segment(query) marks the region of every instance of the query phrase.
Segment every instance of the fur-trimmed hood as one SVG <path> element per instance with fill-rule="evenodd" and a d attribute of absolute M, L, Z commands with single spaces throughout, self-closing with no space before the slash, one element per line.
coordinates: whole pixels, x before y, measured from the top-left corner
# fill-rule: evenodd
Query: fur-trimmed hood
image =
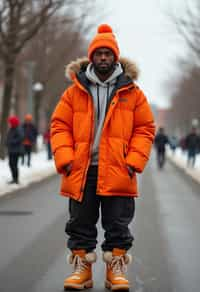
<path fill-rule="evenodd" d="M 89 59 L 86 57 L 82 57 L 84 58 L 79 58 L 75 61 L 73 61 L 66 66 L 65 75 L 69 80 L 73 80 L 74 76 L 80 72 L 81 71 L 85 71 L 88 64 L 89 64 Z M 139 73 L 139 71 L 137 65 L 133 62 L 126 58 L 121 57 L 119 60 L 123 68 L 125 76 L 129 77 L 130 78 L 134 81 L 137 80 Z"/>

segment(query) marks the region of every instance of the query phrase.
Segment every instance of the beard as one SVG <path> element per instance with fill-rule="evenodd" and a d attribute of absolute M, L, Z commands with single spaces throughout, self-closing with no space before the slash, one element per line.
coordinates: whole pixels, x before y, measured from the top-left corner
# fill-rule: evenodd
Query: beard
<path fill-rule="evenodd" d="M 105 75 L 109 73 L 112 73 L 114 71 L 115 67 L 115 62 L 114 62 L 110 64 L 104 63 L 98 63 L 100 64 L 93 63 L 94 69 L 97 73 L 104 75 L 105 73 Z"/>

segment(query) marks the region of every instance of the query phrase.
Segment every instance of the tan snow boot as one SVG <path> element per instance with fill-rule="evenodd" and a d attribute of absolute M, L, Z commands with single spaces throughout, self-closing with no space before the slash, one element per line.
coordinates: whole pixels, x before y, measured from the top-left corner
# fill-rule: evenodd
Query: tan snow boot
<path fill-rule="evenodd" d="M 88 253 L 87 254 L 85 250 L 73 250 L 71 255 L 68 258 L 69 263 L 73 265 L 74 269 L 73 273 L 68 277 L 65 279 L 64 284 L 64 288 L 65 290 L 70 289 L 74 289 L 81 290 L 87 288 L 91 288 L 93 287 L 92 274 L 92 265 L 96 260 L 96 253 L 92 252 Z"/>
<path fill-rule="evenodd" d="M 125 274 L 127 268 L 126 265 L 132 261 L 132 259 L 131 255 L 126 254 L 126 250 L 115 248 L 114 248 L 112 252 L 108 251 L 104 252 L 103 255 L 103 259 L 106 263 L 106 276 L 105 287 L 113 291 L 116 290 L 129 290 L 129 281 L 126 279 Z"/>

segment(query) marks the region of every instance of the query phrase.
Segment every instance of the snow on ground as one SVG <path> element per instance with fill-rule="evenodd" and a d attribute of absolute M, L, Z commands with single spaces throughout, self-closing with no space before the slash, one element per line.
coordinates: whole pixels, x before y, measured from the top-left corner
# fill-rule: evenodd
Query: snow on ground
<path fill-rule="evenodd" d="M 47 177 L 56 173 L 56 172 L 53 160 L 48 161 L 46 152 L 43 146 L 39 147 L 40 152 L 32 154 L 32 164 L 30 168 L 25 165 L 21 165 L 21 158 L 19 161 L 19 179 L 20 183 L 12 185 L 6 184 L 11 178 L 10 172 L 7 159 L 3 160 L 0 160 L 0 196 L 2 196 L 9 192 L 12 192 L 22 188 L 24 188 L 33 182 L 39 181 Z M 196 161 L 195 168 L 187 168 L 187 154 L 178 148 L 174 153 L 168 148 L 167 154 L 168 158 L 179 167 L 186 173 L 191 176 L 198 182 L 200 183 L 200 155 L 198 155 Z"/>
<path fill-rule="evenodd" d="M 31 167 L 27 167 L 26 165 L 22 165 L 21 162 L 21 156 L 19 159 L 19 184 L 15 184 L 9 185 L 8 182 L 12 179 L 11 177 L 10 170 L 8 165 L 8 161 L 7 159 L 3 160 L 0 159 L 0 196 L 2 196 L 6 194 L 7 193 L 12 192 L 16 190 L 24 188 L 33 182 L 39 181 L 43 179 L 56 173 L 56 172 L 53 160 L 47 160 L 47 154 L 45 148 L 44 150 L 44 145 L 41 144 L 40 140 L 38 146 L 39 152 L 37 153 L 33 153 L 32 156 L 31 163 Z"/>
<path fill-rule="evenodd" d="M 194 168 L 190 167 L 187 166 L 187 153 L 185 150 L 184 152 L 179 148 L 177 148 L 174 154 L 169 148 L 167 152 L 167 157 L 175 164 L 180 168 L 187 174 L 193 178 L 193 179 L 199 183 L 200 183 L 200 155 L 199 153 L 196 157 L 196 161 L 195 166 Z"/>

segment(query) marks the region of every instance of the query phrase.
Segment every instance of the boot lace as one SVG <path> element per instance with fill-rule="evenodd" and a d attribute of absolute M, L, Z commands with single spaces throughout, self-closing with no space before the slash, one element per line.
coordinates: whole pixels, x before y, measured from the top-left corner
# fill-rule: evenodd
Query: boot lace
<path fill-rule="evenodd" d="M 117 275 L 119 275 L 123 274 L 127 271 L 127 267 L 125 263 L 124 256 L 114 256 L 111 262 L 110 266 L 112 270 L 113 273 Z"/>
<path fill-rule="evenodd" d="M 86 270 L 88 266 L 85 260 L 78 255 L 75 255 L 73 259 L 72 264 L 74 266 L 74 270 L 73 274 L 79 274 L 85 270 L 85 268 Z"/>

